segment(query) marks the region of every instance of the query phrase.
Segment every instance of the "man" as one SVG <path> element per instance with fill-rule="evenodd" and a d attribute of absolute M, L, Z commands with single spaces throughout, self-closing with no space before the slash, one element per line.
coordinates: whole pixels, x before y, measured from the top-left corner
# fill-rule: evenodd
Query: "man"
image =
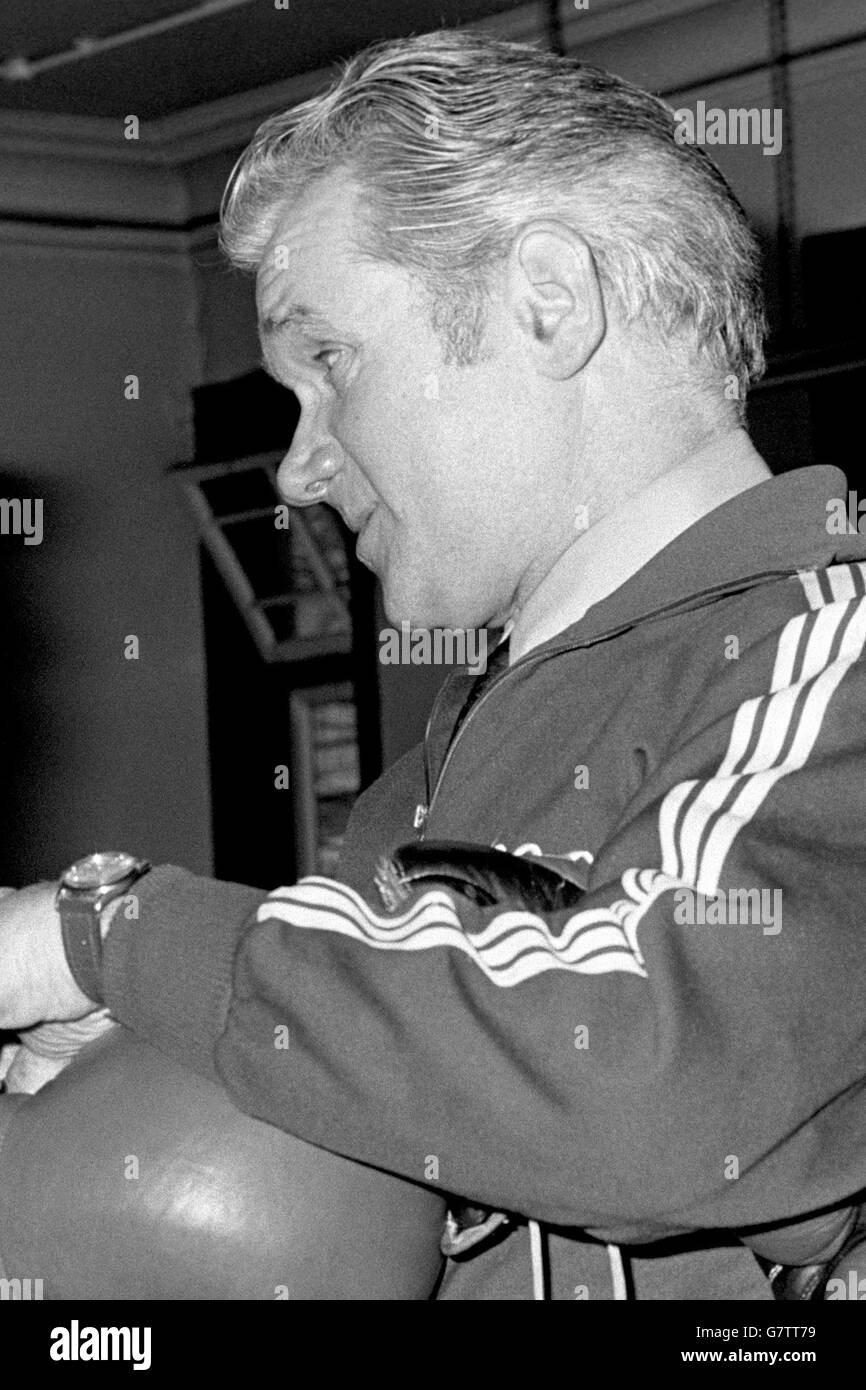
<path fill-rule="evenodd" d="M 553 1298 L 772 1298 L 768 1279 L 733 1233 L 841 1205 L 866 1184 L 863 907 L 866 740 L 863 729 L 866 545 L 857 534 L 828 535 L 828 502 L 846 490 L 842 473 L 820 467 L 773 479 L 741 426 L 744 391 L 761 370 L 763 325 L 754 242 L 728 186 L 699 149 L 676 142 L 671 111 L 620 80 L 553 55 L 468 34 L 439 33 L 361 53 L 330 93 L 264 125 L 234 173 L 223 210 L 224 244 L 234 263 L 255 270 L 265 366 L 298 397 L 303 412 L 278 480 L 289 503 L 330 502 L 358 534 L 358 554 L 381 578 L 389 617 L 415 626 L 499 627 L 506 633 L 482 685 L 456 674 L 437 703 L 425 741 L 359 799 L 336 881 L 314 878 L 269 895 L 159 867 L 137 880 L 139 920 L 127 920 L 118 897 L 102 915 L 103 965 L 67 929 L 64 955 L 51 884 L 25 889 L 0 903 L 0 1026 L 82 1016 L 103 999 L 119 1021 L 225 1086 L 238 1106 L 315 1144 L 459 1195 L 480 1211 L 452 1219 L 445 1299 L 532 1298 L 545 1224 Z M 432 853 L 429 882 L 381 859 L 415 839 L 464 846 Z M 564 892 L 545 898 L 531 870 L 537 860 L 565 877 Z M 481 854 L 491 846 L 518 856 L 522 877 Z"/>

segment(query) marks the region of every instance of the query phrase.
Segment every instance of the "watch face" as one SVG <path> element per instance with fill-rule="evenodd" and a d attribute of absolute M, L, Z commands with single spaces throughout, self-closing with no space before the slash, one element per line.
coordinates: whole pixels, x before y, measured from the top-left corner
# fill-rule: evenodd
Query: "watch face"
<path fill-rule="evenodd" d="M 123 852 L 110 851 L 88 855 L 78 861 L 64 873 L 62 882 L 68 887 L 79 889 L 91 889 L 112 884 L 122 879 L 133 870 L 138 861 L 133 855 Z"/>

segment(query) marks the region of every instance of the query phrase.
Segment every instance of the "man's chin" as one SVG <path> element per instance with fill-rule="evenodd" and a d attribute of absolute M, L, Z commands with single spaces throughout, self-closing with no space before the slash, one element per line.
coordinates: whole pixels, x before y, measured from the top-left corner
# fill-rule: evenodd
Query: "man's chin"
<path fill-rule="evenodd" d="M 400 602 L 398 598 L 392 600 L 383 585 L 383 607 L 389 623 L 399 631 L 405 623 L 412 631 L 420 629 L 430 630 L 435 628 L 461 630 L 484 627 L 488 624 L 473 621 L 464 616 L 455 616 L 455 608 L 451 606 L 437 605 L 416 601 L 412 603 Z"/>
<path fill-rule="evenodd" d="M 392 568 L 378 574 L 382 590 L 383 608 L 389 623 L 399 630 L 404 623 L 408 623 L 411 630 L 436 628 L 464 630 L 485 628 L 492 625 L 488 615 L 482 613 L 477 602 L 473 604 L 471 594 L 464 597 L 448 594 L 440 590 L 436 592 L 425 592 L 421 586 L 416 587 L 411 581 L 402 584 Z"/>

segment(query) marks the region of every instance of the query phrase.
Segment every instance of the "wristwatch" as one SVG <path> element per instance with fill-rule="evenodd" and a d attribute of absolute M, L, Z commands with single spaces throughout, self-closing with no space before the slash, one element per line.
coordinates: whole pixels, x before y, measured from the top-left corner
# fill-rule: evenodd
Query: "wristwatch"
<path fill-rule="evenodd" d="M 78 860 L 61 874 L 55 902 L 60 916 L 63 942 L 70 970 L 78 986 L 94 1003 L 103 1004 L 102 985 L 102 938 L 100 914 L 109 903 L 126 894 L 133 884 L 151 868 L 150 862 L 122 852 L 113 851 L 90 854 Z"/>

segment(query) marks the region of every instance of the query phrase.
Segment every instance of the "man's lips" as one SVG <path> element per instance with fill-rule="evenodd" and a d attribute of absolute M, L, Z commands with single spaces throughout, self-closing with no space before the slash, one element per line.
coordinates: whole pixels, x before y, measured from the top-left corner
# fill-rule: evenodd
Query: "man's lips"
<path fill-rule="evenodd" d="M 372 565 L 369 556 L 364 552 L 363 543 L 375 514 L 375 507 L 360 520 L 360 524 L 352 529 L 357 531 L 357 539 L 355 548 L 357 557 L 368 567 L 372 569 Z"/>
<path fill-rule="evenodd" d="M 340 513 L 345 524 L 349 530 L 358 535 L 363 531 L 375 511 L 375 507 L 369 508 L 367 512 L 357 513 L 353 516 L 348 513 L 338 506 L 337 509 Z"/>

